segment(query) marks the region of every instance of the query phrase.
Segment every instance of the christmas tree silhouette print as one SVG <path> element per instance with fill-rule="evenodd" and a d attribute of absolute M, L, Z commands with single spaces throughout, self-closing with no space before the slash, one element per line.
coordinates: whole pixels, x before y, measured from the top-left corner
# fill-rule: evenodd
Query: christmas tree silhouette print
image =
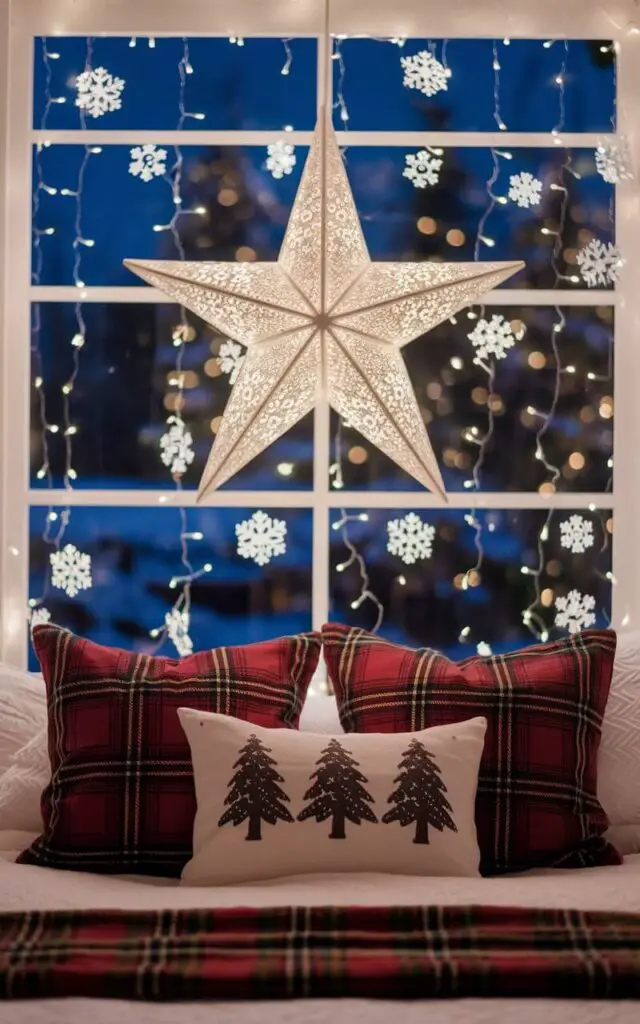
<path fill-rule="evenodd" d="M 368 805 L 375 800 L 363 786 L 368 780 L 358 769 L 358 763 L 337 739 L 331 739 L 316 763 L 317 768 L 309 778 L 315 782 L 304 795 L 304 801 L 311 801 L 298 815 L 299 822 L 314 816 L 317 822 L 333 819 L 329 839 L 346 839 L 345 824 L 347 820 L 359 825 L 364 820 L 375 823 L 379 820 Z"/>
<path fill-rule="evenodd" d="M 251 734 L 246 743 L 239 751 L 239 758 L 232 767 L 237 770 L 228 784 L 230 790 L 225 800 L 227 808 L 218 821 L 219 828 L 231 822 L 235 827 L 248 820 L 247 842 L 262 840 L 261 827 L 262 820 L 274 826 L 278 820 L 293 822 L 293 817 L 284 804 L 289 802 L 289 798 L 279 785 L 285 780 L 273 767 L 278 763 L 270 755 L 271 749 L 265 746 L 255 734 Z"/>
<path fill-rule="evenodd" d="M 383 815 L 382 822 L 386 823 L 399 822 L 402 827 L 407 826 L 415 822 L 416 828 L 413 842 L 419 844 L 429 844 L 429 827 L 442 831 L 446 828 L 457 832 L 457 828 L 451 814 L 452 808 L 445 795 L 447 791 L 441 776 L 441 770 L 422 742 L 412 738 L 398 766 L 402 773 L 393 780 L 399 787 L 388 797 L 388 802 L 396 805 Z"/>

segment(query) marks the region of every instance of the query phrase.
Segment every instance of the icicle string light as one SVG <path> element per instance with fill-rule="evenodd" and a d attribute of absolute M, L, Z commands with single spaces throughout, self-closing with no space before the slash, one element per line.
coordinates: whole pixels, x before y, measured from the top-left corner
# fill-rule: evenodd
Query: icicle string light
<path fill-rule="evenodd" d="M 36 474 L 38 479 L 45 480 L 49 490 L 53 488 L 53 477 L 51 469 L 49 444 L 50 434 L 57 432 L 57 424 L 50 424 L 47 418 L 41 346 L 42 321 L 40 302 L 33 302 L 31 308 L 31 326 L 30 345 L 33 380 L 33 385 L 36 390 L 39 422 L 39 443 L 41 454 L 41 465 Z M 32 285 L 41 285 L 44 257 L 41 238 L 52 233 L 52 229 L 40 229 L 37 223 L 40 212 L 42 192 L 52 195 L 58 191 L 45 183 L 42 159 L 43 143 L 38 143 L 35 150 L 34 169 L 34 182 L 32 196 L 32 238 L 33 256 Z M 44 105 L 39 127 L 42 132 L 48 127 L 48 119 L 53 101 L 51 90 L 52 71 L 47 36 L 40 39 L 41 58 L 44 68 Z M 39 596 L 30 600 L 31 609 L 41 606 L 46 599 L 49 587 L 49 573 L 45 571 L 42 590 Z M 44 542 L 50 545 L 49 532 L 53 507 L 48 506 L 42 536 Z"/>
<path fill-rule="evenodd" d="M 566 325 L 566 317 L 557 303 L 554 307 L 556 319 L 551 329 L 550 340 L 555 366 L 552 400 L 547 411 L 533 410 L 539 425 L 536 430 L 534 458 L 542 463 L 548 475 L 547 482 L 554 491 L 561 474 L 560 468 L 548 459 L 544 443 L 544 438 L 556 416 L 564 370 L 559 345 L 559 339 Z M 549 508 L 537 540 L 537 566 L 533 569 L 523 566 L 522 573 L 533 578 L 534 592 L 533 600 L 522 612 L 522 622 L 535 638 L 544 642 L 549 639 L 549 631 L 541 612 L 541 580 L 545 565 L 545 545 L 549 537 L 555 509 Z M 554 189 L 562 194 L 557 229 L 551 232 L 554 239 L 551 255 L 551 264 L 555 279 L 553 287 L 557 288 L 563 278 L 559 266 L 569 202 L 566 174 L 572 172 L 570 151 L 565 149 L 565 157 Z M 557 139 L 564 128 L 565 118 L 565 86 L 568 50 L 568 43 L 564 39 L 563 54 L 560 69 L 555 79 L 558 89 L 558 100 L 559 110 L 558 119 L 551 132 Z"/>
<path fill-rule="evenodd" d="M 492 400 L 495 381 L 495 364 L 476 356 L 474 361 L 487 374 L 487 427 L 481 439 L 475 429 L 464 433 L 464 439 L 478 447 L 470 479 L 464 482 L 464 487 L 478 492 L 481 488 L 481 472 L 488 447 L 494 435 L 495 419 Z M 495 244 L 494 239 L 486 235 L 486 225 L 498 202 L 504 203 L 504 198 L 496 195 L 494 189 L 500 174 L 500 159 L 511 160 L 511 152 L 491 147 L 492 171 L 485 184 L 488 202 L 478 224 L 474 248 L 474 260 L 479 260 L 481 244 L 492 249 Z M 476 511 L 473 507 L 465 516 L 465 521 L 474 531 L 475 562 L 462 577 L 462 589 L 467 591 L 473 574 L 480 573 L 484 562 L 483 523 L 476 515 Z M 506 130 L 500 111 L 500 75 L 501 67 L 498 51 L 497 40 L 492 41 L 492 54 L 494 119 L 500 130 Z M 464 626 L 460 634 L 460 642 L 466 642 L 471 633 L 471 626 Z M 478 319 L 471 308 L 466 315 L 471 319 Z M 481 307 L 480 317 L 484 315 L 484 307 Z"/>
<path fill-rule="evenodd" d="M 213 569 L 208 562 L 202 569 L 196 570 L 190 558 L 189 540 L 203 540 L 201 531 L 188 531 L 187 510 L 182 506 L 177 509 L 180 523 L 180 560 L 185 572 L 172 578 L 169 584 L 171 591 L 179 587 L 180 591 L 165 619 L 164 626 L 151 629 L 150 634 L 157 642 L 155 650 L 159 649 L 170 635 L 180 655 L 188 654 L 192 648 L 189 632 L 193 582 Z M 172 217 L 167 224 L 154 226 L 156 230 L 164 230 L 171 234 L 172 240 L 180 262 L 187 258 L 179 227 L 181 218 L 190 213 L 203 213 L 201 209 L 183 210 L 182 184 L 185 158 L 179 145 L 174 145 L 174 163 L 165 177 L 170 190 L 173 207 Z M 180 324 L 173 331 L 172 336 L 176 354 L 171 384 L 174 388 L 172 409 L 167 421 L 184 429 L 182 414 L 185 392 L 183 362 L 190 328 L 184 307 L 180 307 Z M 189 112 L 186 107 L 187 75 L 193 74 L 193 68 L 190 62 L 189 41 L 183 36 L 182 43 L 182 53 L 177 66 L 179 82 L 177 131 L 183 131 L 186 119 L 201 116 Z M 183 492 L 182 473 L 176 471 L 172 474 L 177 493 Z M 181 619 L 182 625 L 177 639 L 171 625 Z"/>
<path fill-rule="evenodd" d="M 71 397 L 80 367 L 80 352 L 86 341 L 86 323 L 84 319 L 82 302 L 79 298 L 74 305 L 75 331 L 72 342 L 72 355 L 71 372 L 61 386 L 62 400 L 62 427 L 65 457 L 63 476 L 64 490 L 71 491 L 77 474 L 73 466 L 73 438 L 77 432 L 77 426 L 71 421 Z M 93 248 L 94 241 L 85 237 L 83 230 L 83 201 L 86 170 L 92 156 L 101 152 L 101 147 L 84 145 L 82 157 L 75 186 L 72 190 L 65 189 L 60 193 L 72 197 L 74 201 L 72 281 L 79 292 L 86 286 L 81 274 L 83 248 Z M 59 512 L 49 509 L 43 539 L 58 552 L 71 519 L 71 508 L 67 506 Z M 85 53 L 84 72 L 92 69 L 94 38 L 87 37 L 85 43 Z M 84 108 L 79 108 L 79 120 L 81 129 L 86 131 L 86 120 Z"/>

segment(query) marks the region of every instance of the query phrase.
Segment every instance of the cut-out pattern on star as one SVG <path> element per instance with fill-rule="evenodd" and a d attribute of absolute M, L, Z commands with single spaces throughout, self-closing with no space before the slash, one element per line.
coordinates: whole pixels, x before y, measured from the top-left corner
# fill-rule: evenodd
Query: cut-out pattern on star
<path fill-rule="evenodd" d="M 403 359 L 399 349 L 501 283 L 521 267 L 522 263 L 371 263 L 335 134 L 325 118 L 319 120 L 277 263 L 217 263 L 127 260 L 127 267 L 228 336 L 247 346 L 247 354 L 226 408 L 200 484 L 199 500 L 220 486 L 307 414 L 324 388 L 331 406 L 368 440 L 427 488 L 444 495 L 444 486 Z"/>

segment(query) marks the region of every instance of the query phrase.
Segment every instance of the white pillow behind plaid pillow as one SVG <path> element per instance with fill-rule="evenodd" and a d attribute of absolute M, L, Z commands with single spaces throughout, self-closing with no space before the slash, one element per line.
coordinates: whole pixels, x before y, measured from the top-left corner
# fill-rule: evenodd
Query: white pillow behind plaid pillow
<path fill-rule="evenodd" d="M 611 686 L 603 720 L 601 742 L 598 757 L 598 797 L 612 825 L 606 836 L 623 854 L 640 853 L 640 631 L 618 634 Z"/>
<path fill-rule="evenodd" d="M 309 873 L 344 872 L 373 872 L 433 876 L 478 875 L 479 855 L 474 816 L 479 765 L 484 743 L 486 720 L 480 717 L 455 725 L 440 726 L 414 733 L 327 735 L 258 727 L 231 717 L 180 708 L 179 716 L 191 749 L 197 801 L 192 857 L 182 872 L 183 885 L 221 885 Z"/>

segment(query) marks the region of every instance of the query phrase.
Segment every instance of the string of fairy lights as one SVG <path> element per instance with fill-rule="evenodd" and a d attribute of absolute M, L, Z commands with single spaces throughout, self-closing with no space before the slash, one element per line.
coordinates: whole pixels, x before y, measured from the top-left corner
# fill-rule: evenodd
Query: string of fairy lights
<path fill-rule="evenodd" d="M 32 349 L 35 372 L 33 382 L 38 398 L 39 423 L 43 461 L 36 474 L 38 479 L 46 479 L 49 489 L 53 486 L 48 435 L 62 434 L 64 450 L 63 487 L 69 493 L 78 475 L 73 465 L 73 439 L 78 429 L 72 417 L 71 398 L 80 368 L 80 354 L 86 343 L 87 329 L 81 298 L 74 303 L 75 330 L 70 340 L 71 354 L 71 369 L 61 387 L 61 424 L 50 421 L 46 412 L 45 385 L 42 371 L 41 334 L 42 326 L 40 305 L 36 302 L 32 316 Z M 50 612 L 44 604 L 51 587 L 64 589 L 71 598 L 92 585 L 90 555 L 81 552 L 72 544 L 62 544 L 71 519 L 71 506 L 60 508 L 48 507 L 42 541 L 50 548 L 49 563 L 41 595 L 29 599 L 29 618 L 32 626 L 50 619 Z M 37 255 L 33 283 L 40 284 L 42 271 L 41 234 L 50 235 L 56 233 L 53 227 L 39 228 L 38 221 L 40 191 L 74 201 L 72 249 L 72 281 L 78 292 L 86 287 L 82 277 L 82 250 L 94 248 L 95 241 L 85 235 L 83 228 L 83 201 L 86 171 L 92 157 L 103 152 L 100 146 L 84 144 L 74 188 L 59 188 L 44 182 L 42 152 L 49 144 L 41 141 L 36 147 L 33 213 L 33 231 Z M 48 40 L 41 39 L 41 55 L 45 72 L 45 100 L 41 128 L 45 130 L 52 104 L 66 103 L 65 96 L 53 96 L 51 90 L 51 60 L 59 60 L 59 53 L 48 49 Z M 91 74 L 94 40 L 89 36 L 85 43 L 84 76 Z M 84 108 L 79 108 L 80 129 L 87 129 Z"/>
<path fill-rule="evenodd" d="M 546 413 L 536 409 L 533 414 L 538 422 L 535 438 L 535 456 L 543 465 L 548 475 L 547 486 L 554 491 L 561 474 L 561 468 L 549 460 L 544 443 L 544 438 L 555 418 L 561 390 L 563 366 L 560 348 L 561 335 L 566 326 L 566 317 L 556 303 L 553 307 L 557 318 L 551 329 L 550 339 L 554 364 L 554 383 L 551 403 Z M 544 642 L 548 639 L 549 633 L 540 611 L 542 604 L 541 582 L 545 565 L 545 545 L 548 540 L 554 511 L 550 506 L 538 536 L 537 545 L 537 566 L 532 569 L 523 565 L 522 572 L 533 578 L 534 594 L 532 602 L 526 607 L 522 615 L 522 622 L 536 638 Z M 561 193 L 561 203 L 557 228 L 545 228 L 545 233 L 553 235 L 551 264 L 555 279 L 554 288 L 561 282 L 561 275 L 558 263 L 561 254 L 569 200 L 569 190 L 566 183 L 566 173 L 572 173 L 570 152 L 565 149 L 565 158 L 560 170 L 559 181 L 552 184 L 552 188 Z M 564 40 L 560 69 L 554 80 L 558 87 L 559 118 L 552 130 L 555 144 L 562 145 L 561 135 L 565 122 L 565 90 L 568 50 L 568 43 Z"/>
<path fill-rule="evenodd" d="M 81 294 L 75 304 L 70 371 L 61 387 L 59 423 L 49 421 L 41 352 L 42 318 L 39 303 L 32 304 L 31 345 L 42 464 L 35 475 L 50 489 L 54 486 L 50 446 L 53 435 L 60 434 L 64 450 L 63 487 L 70 492 L 78 476 L 73 463 L 73 441 L 78 428 L 73 417 L 73 393 L 87 341 L 87 327 Z M 482 432 L 477 426 L 462 428 L 461 436 L 474 452 L 473 464 L 463 487 L 472 494 L 482 491 L 484 463 L 495 436 L 494 396 L 498 361 L 524 336 L 526 326 L 494 315 L 489 322 L 484 306 L 457 315 L 468 318 L 475 366 L 486 376 L 486 425 Z M 39 142 L 34 155 L 33 221 L 33 284 L 42 283 L 43 239 L 56 229 L 41 224 L 41 194 L 58 195 L 74 202 L 72 280 L 79 293 L 84 289 L 83 252 L 96 244 L 83 231 L 83 201 L 87 168 L 102 147 L 84 145 L 74 187 L 58 189 L 46 181 L 42 156 L 49 143 Z M 582 624 L 591 624 L 591 595 L 575 592 L 582 605 L 563 596 L 544 586 L 547 543 L 555 527 L 557 511 L 550 505 L 537 536 L 536 564 L 521 566 L 532 585 L 531 601 L 522 612 L 522 622 L 535 639 L 545 641 L 549 635 L 549 607 L 555 607 L 555 626 L 571 628 L 582 612 Z M 53 585 L 73 596 L 91 585 L 91 556 L 64 542 L 72 508 L 48 508 L 42 538 L 52 551 L 42 593 L 29 601 L 31 624 L 50 618 L 45 602 Z M 579 263 L 580 274 L 562 270 L 563 241 L 570 200 L 569 180 L 581 178 L 565 145 L 563 163 L 548 189 L 560 197 L 557 218 L 545 220 L 540 233 L 551 238 L 550 260 L 556 289 L 564 283 L 612 284 L 623 259 L 611 244 L 601 243 L 602 264 Z M 184 354 L 192 331 L 183 307 L 171 334 L 175 352 L 165 432 L 160 440 L 160 456 L 173 481 L 180 500 L 183 476 L 194 457 L 191 434 L 183 417 L 185 402 Z M 499 187 L 505 170 L 515 168 L 514 153 L 504 146 L 489 146 L 491 166 L 485 185 L 486 202 L 478 221 L 473 250 L 475 260 L 488 258 L 497 243 L 490 226 L 497 209 L 511 202 L 523 207 L 539 205 L 543 183 L 527 172 L 512 173 L 507 193 Z M 169 637 L 181 657 L 193 651 L 190 629 L 193 582 L 214 569 L 209 561 L 196 570 L 190 544 L 205 539 L 200 531 L 189 531 L 187 509 L 178 506 L 181 571 L 170 579 L 169 588 L 177 594 L 162 623 L 149 631 L 159 647 Z M 166 168 L 166 151 L 150 145 L 131 150 L 131 172 L 145 180 L 162 175 L 171 193 L 172 217 L 152 226 L 154 232 L 168 234 L 180 261 L 186 258 L 180 227 L 184 217 L 205 216 L 204 206 L 186 207 L 182 190 L 184 159 L 180 145 L 175 145 L 171 167 Z M 338 533 L 347 555 L 333 566 L 337 574 L 349 573 L 350 608 L 355 611 L 370 603 L 375 632 L 381 627 L 386 609 L 373 587 L 365 555 L 368 542 L 356 542 L 349 527 L 369 520 L 369 514 L 340 508 L 331 528 Z M 548 434 L 556 419 L 564 375 L 577 371 L 562 359 L 562 343 L 568 320 L 560 305 L 556 304 L 549 340 L 555 370 L 551 399 L 546 409 L 530 406 L 526 412 L 535 423 L 534 455 L 546 472 L 545 493 L 553 493 L 562 472 L 549 455 Z M 449 40 L 427 41 L 427 48 L 411 55 L 405 38 L 365 37 L 397 48 L 405 85 L 430 96 L 447 89 L 447 81 L 455 72 L 449 61 Z M 407 565 L 432 558 L 436 529 L 413 512 L 387 524 L 387 552 Z M 479 514 L 474 503 L 463 519 L 471 531 L 476 561 L 460 576 L 462 590 L 479 584 L 485 558 L 484 530 L 495 531 L 495 520 Z M 564 146 L 568 41 L 547 39 L 541 46 L 560 51 L 555 81 L 558 98 L 558 118 L 551 131 L 554 146 Z M 343 36 L 334 36 L 332 55 L 336 68 L 333 106 L 343 131 L 351 120 L 345 92 L 347 69 Z M 444 151 L 427 148 L 409 161 L 404 175 L 420 188 L 437 182 Z M 188 120 L 205 121 L 205 113 L 187 110 L 187 83 L 194 70 L 186 37 L 177 66 L 179 85 L 177 131 L 183 131 Z M 88 102 L 81 102 L 80 79 L 105 73 L 114 98 L 107 110 L 119 109 L 123 82 L 93 66 L 93 38 L 86 39 L 84 71 L 78 78 L 79 125 L 85 130 Z M 42 39 L 43 100 L 40 130 L 46 132 L 52 107 L 67 100 L 52 93 L 52 64 L 60 56 Z M 491 40 L 491 63 L 493 74 L 493 119 L 499 132 L 509 132 L 501 107 L 501 78 L 503 51 L 512 40 Z M 275 179 L 293 171 L 296 148 L 285 141 L 269 147 L 265 166 Z M 347 425 L 338 417 L 329 469 L 330 488 L 344 488 L 343 431 Z M 603 146 L 601 162 L 612 184 L 626 173 L 621 154 Z M 490 653 L 489 645 L 470 623 L 461 625 L 459 641 L 474 644 L 480 653 Z M 601 559 L 607 551 L 611 529 L 607 513 L 592 507 L 601 525 Z M 283 37 L 281 75 L 290 76 L 293 65 L 292 37 Z M 131 37 L 128 46 L 157 47 L 154 37 Z M 283 463 L 276 468 L 281 477 L 292 474 L 293 464 Z M 614 577 L 596 566 L 593 573 L 613 585 Z M 284 530 L 280 547 L 273 547 L 273 558 L 284 551 L 285 524 L 274 520 Z M 245 47 L 243 36 L 229 36 L 230 46 Z M 233 368 L 242 359 L 240 348 L 228 364 Z M 397 585 L 408 585 L 404 571 L 396 574 Z M 608 217 L 615 220 L 612 188 Z M 612 133 L 617 129 L 615 108 L 611 116 Z M 589 371 L 588 380 L 609 379 Z M 587 519 L 579 527 L 588 537 Z"/>
<path fill-rule="evenodd" d="M 184 571 L 172 577 L 169 584 L 170 590 L 178 590 L 172 608 L 166 613 L 163 627 L 153 627 L 150 631 L 151 637 L 157 640 L 157 648 L 162 647 L 167 635 L 182 657 L 193 652 L 193 644 L 190 634 L 192 587 L 194 581 L 211 572 L 214 566 L 208 561 L 196 571 L 190 557 L 189 542 L 204 539 L 200 531 L 188 531 L 187 510 L 181 504 L 177 509 L 179 520 L 180 561 Z M 179 322 L 172 330 L 172 340 L 176 353 L 173 375 L 170 379 L 172 404 L 171 414 L 167 418 L 168 431 L 160 441 L 165 443 L 162 460 L 171 473 L 178 495 L 183 491 L 182 477 L 193 457 L 192 439 L 182 416 L 185 400 L 185 376 L 183 364 L 186 346 L 191 335 L 185 307 L 180 307 Z M 191 214 L 202 217 L 207 211 L 201 206 L 185 210 L 182 189 L 184 158 L 180 145 L 174 145 L 174 164 L 164 176 L 170 190 L 173 213 L 168 223 L 154 225 L 154 232 L 169 232 L 179 260 L 184 262 L 186 255 L 180 231 L 181 219 Z M 188 119 L 204 120 L 202 113 L 189 111 L 186 106 L 187 78 L 195 72 L 190 58 L 189 41 L 183 37 L 181 54 L 177 67 L 179 83 L 177 132 L 182 131 Z"/>

